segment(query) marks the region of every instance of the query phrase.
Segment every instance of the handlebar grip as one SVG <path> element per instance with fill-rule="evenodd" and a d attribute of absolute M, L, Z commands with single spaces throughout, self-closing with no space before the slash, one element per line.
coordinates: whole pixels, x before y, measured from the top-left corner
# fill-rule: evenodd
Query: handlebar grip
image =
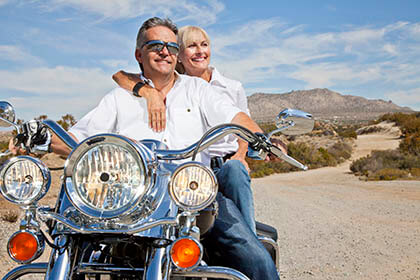
<path fill-rule="evenodd" d="M 273 146 L 272 145 L 270 153 L 271 152 L 272 153 L 281 159 L 292 165 L 305 171 L 309 168 L 305 165 L 299 162 L 293 158 L 282 152 L 279 147 Z"/>

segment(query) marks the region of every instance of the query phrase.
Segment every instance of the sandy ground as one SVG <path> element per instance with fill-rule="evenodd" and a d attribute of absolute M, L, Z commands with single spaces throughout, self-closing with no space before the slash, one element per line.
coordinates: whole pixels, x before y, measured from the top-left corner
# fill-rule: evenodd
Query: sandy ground
<path fill-rule="evenodd" d="M 420 279 L 420 181 L 364 182 L 349 173 L 349 161 L 337 167 L 313 170 L 302 172 L 275 175 L 260 179 L 253 180 L 257 219 L 272 225 L 278 229 L 281 261 L 281 279 Z M 359 136 L 357 141 L 353 158 L 358 158 L 367 155 L 373 149 L 392 149 L 398 146 L 397 134 L 393 129 L 385 133 Z"/>
<path fill-rule="evenodd" d="M 284 174 L 280 174 L 253 180 L 257 220 L 273 225 L 278 229 L 280 250 L 282 279 L 395 279 L 420 280 L 420 181 L 363 182 L 349 173 L 350 161 L 336 167 Z M 355 144 L 354 158 L 365 156 L 373 149 L 392 149 L 398 146 L 398 130 L 386 124 L 387 129 L 383 133 L 359 136 Z M 0 275 L 2 276 L 16 264 L 8 257 L 5 248 L 9 235 L 18 229 L 18 223 L 13 224 L 0 221 Z M 44 254 L 40 260 L 47 261 L 48 255 Z M 54 200 L 54 194 L 49 197 Z"/>

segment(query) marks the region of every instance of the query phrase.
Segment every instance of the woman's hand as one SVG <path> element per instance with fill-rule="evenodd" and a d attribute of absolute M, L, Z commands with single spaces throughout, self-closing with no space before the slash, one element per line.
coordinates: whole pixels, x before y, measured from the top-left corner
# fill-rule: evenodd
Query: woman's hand
<path fill-rule="evenodd" d="M 161 92 L 154 88 L 146 84 L 142 87 L 138 93 L 140 97 L 146 98 L 147 103 L 149 126 L 153 131 L 158 132 L 164 131 L 166 127 L 166 106 L 164 102 L 165 99 Z M 121 70 L 112 76 L 113 80 L 121 87 L 126 90 L 132 92 L 134 87 L 137 83 L 142 81 L 140 78 L 139 74 L 129 73 Z"/>

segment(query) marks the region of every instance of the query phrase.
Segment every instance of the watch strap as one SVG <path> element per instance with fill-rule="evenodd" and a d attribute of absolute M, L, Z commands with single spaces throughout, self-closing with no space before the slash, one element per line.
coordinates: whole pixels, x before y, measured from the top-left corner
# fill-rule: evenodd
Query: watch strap
<path fill-rule="evenodd" d="M 134 85 L 132 92 L 133 90 L 133 95 L 137 97 L 141 97 L 139 93 L 139 91 L 145 84 L 145 83 L 141 81 L 137 83 L 136 83 L 135 87 Z"/>

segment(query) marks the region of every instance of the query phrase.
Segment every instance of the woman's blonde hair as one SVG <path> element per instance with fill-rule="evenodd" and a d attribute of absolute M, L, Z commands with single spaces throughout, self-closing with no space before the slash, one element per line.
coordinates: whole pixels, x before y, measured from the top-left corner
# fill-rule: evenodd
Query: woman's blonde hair
<path fill-rule="evenodd" d="M 203 35 L 210 46 L 210 39 L 206 31 L 201 28 L 197 26 L 184 26 L 178 30 L 178 43 L 181 52 L 188 46 L 193 42 L 197 40 L 197 38 L 201 35 Z M 178 60 L 176 67 L 176 71 L 179 73 L 184 74 L 185 70 L 181 62 Z"/>

